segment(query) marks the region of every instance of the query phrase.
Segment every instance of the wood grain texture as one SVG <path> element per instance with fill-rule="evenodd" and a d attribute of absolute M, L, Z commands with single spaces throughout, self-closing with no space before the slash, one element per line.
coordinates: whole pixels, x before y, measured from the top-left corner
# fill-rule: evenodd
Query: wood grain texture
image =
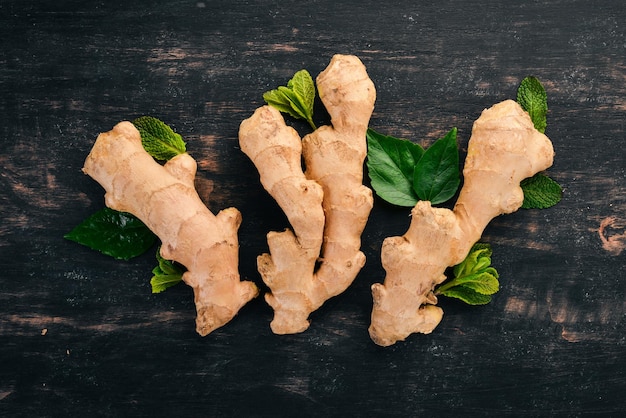
<path fill-rule="evenodd" d="M 626 409 L 626 302 L 626 168 L 623 143 L 626 121 L 626 8 L 620 2 L 571 0 L 494 2 L 479 0 L 426 2 L 193 0 L 108 2 L 2 0 L 0 10 L 0 270 L 0 416 L 330 416 L 550 416 L 554 417 L 617 416 Z M 182 134 L 192 155 L 198 159 L 200 192 L 215 210 L 236 205 L 244 215 L 240 233 L 241 276 L 263 286 L 254 265 L 256 256 L 266 251 L 265 233 L 287 227 L 284 217 L 263 190 L 254 167 L 237 147 L 237 126 L 262 103 L 262 92 L 281 84 L 302 67 L 317 75 L 336 52 L 360 56 L 379 92 L 371 127 L 427 145 L 456 125 L 462 147 L 466 146 L 472 123 L 482 109 L 514 95 L 520 79 L 535 74 L 547 88 L 550 108 L 547 132 L 555 145 L 556 161 L 549 173 L 565 187 L 564 200 L 552 210 L 520 212 L 495 219 L 485 232 L 484 240 L 491 243 L 503 287 L 489 306 L 474 308 L 443 300 L 444 320 L 431 336 L 418 335 L 389 349 L 375 346 L 367 335 L 371 305 L 370 285 L 383 279 L 379 253 L 383 238 L 405 232 L 409 213 L 377 201 L 362 240 L 368 264 L 347 292 L 331 300 L 313 315 L 311 328 L 301 335 L 275 336 L 268 330 L 272 312 L 260 298 L 246 306 L 232 323 L 203 339 L 194 334 L 192 289 L 180 286 L 152 296 L 148 282 L 154 259 L 151 253 L 129 262 L 111 260 L 62 239 L 63 234 L 103 204 L 101 188 L 79 171 L 96 135 L 123 120 L 147 114 L 161 118 Z"/>

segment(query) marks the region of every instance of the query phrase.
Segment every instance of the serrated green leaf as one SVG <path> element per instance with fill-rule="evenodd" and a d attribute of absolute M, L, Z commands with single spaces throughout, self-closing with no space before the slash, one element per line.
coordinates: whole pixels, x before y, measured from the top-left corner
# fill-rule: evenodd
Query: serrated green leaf
<path fill-rule="evenodd" d="M 456 278 L 455 281 L 456 286 L 460 286 L 470 288 L 479 293 L 489 295 L 493 294 L 499 291 L 499 282 L 497 273 L 494 268 L 490 268 L 465 276 Z"/>
<path fill-rule="evenodd" d="M 148 116 L 143 116 L 136 119 L 132 122 L 139 131 L 141 136 L 143 147 L 151 156 L 160 161 L 167 161 L 176 156 L 186 152 L 186 145 L 181 136 L 172 130 L 168 125 L 156 118 Z"/>
<path fill-rule="evenodd" d="M 152 270 L 153 276 L 150 281 L 152 293 L 159 293 L 181 282 L 182 280 L 182 276 L 185 271 L 184 267 L 179 264 L 169 260 L 164 259 L 160 254 L 160 247 L 156 252 L 157 266 Z"/>
<path fill-rule="evenodd" d="M 268 91 L 263 94 L 263 98 L 266 102 L 266 103 L 275 108 L 282 113 L 286 113 L 295 118 L 300 118 L 301 116 L 292 109 L 292 103 L 288 98 L 277 89 Z"/>
<path fill-rule="evenodd" d="M 368 148 L 367 161 L 368 173 L 372 187 L 379 197 L 392 204 L 405 207 L 413 207 L 418 199 L 413 189 L 413 172 L 418 161 L 422 158 L 424 151 L 421 146 L 410 141 L 380 134 L 369 128 L 367 134 L 367 142 Z"/>
<path fill-rule="evenodd" d="M 284 86 L 281 86 L 276 90 L 286 98 L 292 110 L 291 115 L 297 118 L 308 120 L 309 118 L 308 112 L 305 105 L 304 100 L 298 93 L 289 88 Z"/>
<path fill-rule="evenodd" d="M 523 180 L 520 185 L 524 193 L 524 200 L 521 207 L 525 209 L 543 209 L 551 207 L 555 205 L 561 200 L 563 191 L 561 187 L 558 183 L 542 173 L 538 173 L 532 177 Z"/>
<path fill-rule="evenodd" d="M 109 208 L 104 208 L 89 217 L 63 237 L 118 259 L 128 260 L 143 253 L 155 243 L 156 237 L 143 222 L 131 214 L 123 212 L 119 212 Z"/>
<path fill-rule="evenodd" d="M 488 303 L 492 298 L 489 296 L 499 291 L 499 276 L 495 268 L 491 267 L 491 247 L 487 244 L 475 243 L 466 258 L 460 263 L 453 268 L 453 277 L 440 285 L 435 290 L 435 294 L 450 297 L 458 298 L 471 305 L 480 305 Z"/>
<path fill-rule="evenodd" d="M 452 198 L 455 194 L 460 184 L 460 176 L 458 146 L 456 138 L 457 130 L 458 129 L 454 128 L 447 133 L 445 137 L 439 139 L 429 147 L 426 150 L 424 154 L 415 167 L 413 182 L 413 187 L 419 199 L 431 201 L 432 205 L 442 203 Z"/>
<path fill-rule="evenodd" d="M 308 71 L 304 70 L 300 70 L 294 74 L 293 78 L 288 82 L 288 86 L 301 100 L 302 110 L 306 116 L 305 119 L 312 119 L 315 95 L 316 95 L 315 86 L 312 78 Z"/>
<path fill-rule="evenodd" d="M 491 300 L 491 296 L 479 293 L 472 289 L 465 287 L 460 286 L 449 289 L 445 292 L 444 296 L 450 297 L 462 300 L 464 302 L 470 305 L 483 305 L 488 304 Z"/>
<path fill-rule="evenodd" d="M 180 276 L 172 275 L 156 275 L 151 278 L 150 282 L 152 293 L 160 293 L 171 287 L 172 287 L 180 283 L 182 280 Z"/>
<path fill-rule="evenodd" d="M 307 70 L 300 70 L 288 81 L 287 86 L 282 86 L 264 93 L 263 97 L 267 104 L 274 107 L 281 112 L 286 113 L 295 118 L 306 120 L 313 129 L 316 129 L 313 119 L 314 103 L 316 92 L 313 80 Z"/>
<path fill-rule="evenodd" d="M 518 87 L 517 96 L 517 101 L 520 105 L 530 116 L 536 129 L 540 132 L 544 133 L 547 125 L 547 113 L 548 109 L 547 102 L 547 94 L 541 82 L 535 77 L 530 76 L 523 79 Z"/>
<path fill-rule="evenodd" d="M 491 265 L 491 260 L 492 250 L 490 245 L 485 243 L 475 243 L 469 253 L 464 260 L 453 268 L 454 277 L 461 277 L 475 273 L 481 267 Z"/>

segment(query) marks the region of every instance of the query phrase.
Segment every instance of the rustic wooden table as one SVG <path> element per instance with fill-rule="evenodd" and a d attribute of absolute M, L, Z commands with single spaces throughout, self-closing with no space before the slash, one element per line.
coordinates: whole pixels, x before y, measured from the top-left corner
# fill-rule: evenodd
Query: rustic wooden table
<path fill-rule="evenodd" d="M 626 6 L 617 1 L 529 1 L 444 0 L 435 2 L 178 0 L 162 1 L 42 1 L 2 0 L 0 10 L 0 416 L 208 416 L 212 417 L 323 416 L 549 416 L 553 417 L 618 416 L 626 409 L 626 271 L 626 180 L 624 143 L 626 122 Z M 148 283 L 154 262 L 153 252 L 128 262 L 120 262 L 63 239 L 63 234 L 103 205 L 103 189 L 79 170 L 97 135 L 122 120 L 150 114 L 167 122 L 186 138 L 189 152 L 199 160 L 198 187 L 205 192 L 212 188 L 211 208 L 239 207 L 243 215 L 240 237 L 241 276 L 263 286 L 254 262 L 257 255 L 268 250 L 264 234 L 289 226 L 261 185 L 255 168 L 237 146 L 238 124 L 262 104 L 262 92 L 282 84 L 301 67 L 317 75 L 337 52 L 360 56 L 379 91 L 371 126 L 383 132 L 427 144 L 456 125 L 461 146 L 466 146 L 473 121 L 485 107 L 513 96 L 523 76 L 536 75 L 547 88 L 550 109 L 547 132 L 556 147 L 556 161 L 549 174 L 564 186 L 563 202 L 549 210 L 519 212 L 493 220 L 482 238 L 494 247 L 493 261 L 501 275 L 502 289 L 486 307 L 468 307 L 443 299 L 444 319 L 432 335 L 416 335 L 387 349 L 374 345 L 368 335 L 372 283 L 383 281 L 379 252 L 383 238 L 405 232 L 409 213 L 377 201 L 362 240 L 368 263 L 353 285 L 313 314 L 311 328 L 299 335 L 277 336 L 270 332 L 271 310 L 260 297 L 248 304 L 232 322 L 203 339 L 195 333 L 192 293 L 184 284 L 154 296 Z"/>

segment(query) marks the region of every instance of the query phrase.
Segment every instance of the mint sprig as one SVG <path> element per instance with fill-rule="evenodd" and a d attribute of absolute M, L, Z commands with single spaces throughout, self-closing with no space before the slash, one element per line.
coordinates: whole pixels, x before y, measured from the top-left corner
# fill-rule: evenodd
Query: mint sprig
<path fill-rule="evenodd" d="M 392 204 L 405 207 L 412 207 L 420 200 L 429 200 L 433 204 L 443 203 L 453 197 L 460 183 L 460 174 L 458 148 L 456 137 L 457 130 L 454 128 L 443 137 L 437 140 L 425 150 L 419 145 L 405 139 L 400 139 L 380 134 L 372 129 L 368 129 L 367 134 L 368 151 L 367 158 L 368 173 L 372 187 L 378 196 Z"/>
<path fill-rule="evenodd" d="M 160 120 L 150 116 L 143 116 L 132 121 L 133 125 L 137 128 L 140 133 L 143 147 L 151 156 L 160 161 L 167 161 L 176 156 L 186 152 L 186 145 L 180 134 L 174 132 L 172 128 Z"/>
<path fill-rule="evenodd" d="M 535 208 L 536 209 L 543 209 L 551 207 L 557 204 L 562 199 L 562 188 L 558 183 L 546 175 L 538 172 L 537 174 L 522 181 L 520 185 L 524 193 L 524 200 L 521 207 L 525 209 Z"/>
<path fill-rule="evenodd" d="M 544 133 L 547 126 L 547 114 L 548 110 L 547 99 L 547 95 L 545 89 L 539 80 L 533 76 L 528 76 L 521 81 L 517 91 L 517 101 L 524 110 L 529 114 L 534 126 L 539 132 Z M 561 200 L 563 192 L 562 187 L 555 181 L 543 173 L 539 173 L 532 177 L 524 180 L 520 184 L 524 193 L 524 200 L 521 208 L 526 209 L 545 209 L 555 205 Z"/>
<path fill-rule="evenodd" d="M 287 86 L 281 86 L 276 89 L 268 91 L 263 94 L 263 98 L 269 105 L 274 107 L 281 112 L 286 113 L 295 118 L 306 120 L 314 131 L 316 128 L 313 118 L 314 102 L 316 94 L 315 86 L 312 78 L 309 72 L 303 69 L 295 73 L 292 79 L 288 81 Z"/>
<path fill-rule="evenodd" d="M 547 125 L 547 113 L 548 109 L 546 92 L 540 81 L 535 76 L 528 76 L 521 81 L 517 91 L 517 101 L 524 110 L 529 113 L 535 127 L 539 132 L 544 133 Z"/>
<path fill-rule="evenodd" d="M 157 266 L 152 270 L 153 276 L 150 281 L 152 293 L 159 293 L 181 282 L 182 280 L 182 276 L 186 270 L 183 266 L 178 263 L 164 259 L 160 254 L 160 247 L 156 251 Z"/>
<path fill-rule="evenodd" d="M 475 243 L 465 260 L 453 268 L 453 277 L 439 286 L 435 290 L 435 295 L 441 295 L 459 299 L 468 304 L 473 305 L 483 305 L 491 302 L 491 295 L 499 291 L 499 276 L 495 268 L 491 267 L 491 259 L 492 251 L 489 244 Z"/>

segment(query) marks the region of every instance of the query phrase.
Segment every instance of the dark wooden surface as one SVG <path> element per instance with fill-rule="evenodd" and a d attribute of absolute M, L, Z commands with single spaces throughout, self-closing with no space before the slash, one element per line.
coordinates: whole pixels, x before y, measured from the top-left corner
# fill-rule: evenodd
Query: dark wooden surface
<path fill-rule="evenodd" d="M 618 416 L 626 409 L 625 245 L 626 7 L 619 0 L 490 2 L 485 0 L 401 1 L 87 1 L 1 0 L 0 11 L 0 416 L 201 416 L 205 417 L 330 416 L 525 416 L 583 417 Z M 367 333 L 371 304 L 370 285 L 383 279 L 378 253 L 383 238 L 405 232 L 409 212 L 377 202 L 362 240 L 368 263 L 353 285 L 313 315 L 311 328 L 300 335 L 276 336 L 268 329 L 272 313 L 261 297 L 253 301 L 228 325 L 203 339 L 194 332 L 194 309 L 190 288 L 182 285 L 158 295 L 151 294 L 148 281 L 154 261 L 152 252 L 130 262 L 118 262 L 62 239 L 63 234 L 103 205 L 102 188 L 79 170 L 96 136 L 120 121 L 147 114 L 163 119 L 185 137 L 190 153 L 199 160 L 198 185 L 204 197 L 212 189 L 211 208 L 239 207 L 245 217 L 240 232 L 241 276 L 261 284 L 254 258 L 266 250 L 265 233 L 288 226 L 260 185 L 256 171 L 237 145 L 238 124 L 262 103 L 262 92 L 284 83 L 297 69 L 306 68 L 316 76 L 336 52 L 359 55 L 379 91 L 371 127 L 426 144 L 456 125 L 462 147 L 466 145 L 472 122 L 484 107 L 514 96 L 518 82 L 529 73 L 540 78 L 549 93 L 548 131 L 558 155 L 549 173 L 565 187 L 564 199 L 555 209 L 521 212 L 495 219 L 483 236 L 491 244 L 503 287 L 489 306 L 474 308 L 443 300 L 444 322 L 430 335 L 416 335 L 388 349 L 373 345 Z"/>

